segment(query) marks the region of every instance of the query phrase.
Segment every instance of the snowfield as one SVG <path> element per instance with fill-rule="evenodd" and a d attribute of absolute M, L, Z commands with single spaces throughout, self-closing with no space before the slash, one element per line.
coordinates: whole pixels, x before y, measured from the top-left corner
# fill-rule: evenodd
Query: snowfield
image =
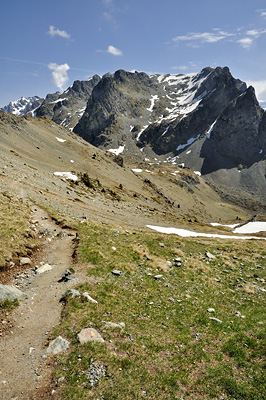
<path fill-rule="evenodd" d="M 240 240 L 257 239 L 261 239 L 266 240 L 266 238 L 262 238 L 251 236 L 241 236 L 223 235 L 219 234 L 203 233 L 196 232 L 184 229 L 175 228 L 171 227 L 163 227 L 150 225 L 146 225 L 148 228 L 156 231 L 161 233 L 170 234 L 174 234 L 178 235 L 182 237 L 207 237 L 211 238 L 230 239 Z M 263 225 L 265 226 L 264 230 L 266 230 L 266 224 Z M 254 232 L 248 232 L 251 233 L 256 233 Z M 234 233 L 238 233 L 236 232 L 234 231 Z M 240 232 L 243 233 L 245 232 Z"/>
<path fill-rule="evenodd" d="M 57 176 L 67 179 L 74 180 L 72 181 L 76 181 L 78 180 L 78 176 L 70 172 L 54 172 L 54 175 Z"/>

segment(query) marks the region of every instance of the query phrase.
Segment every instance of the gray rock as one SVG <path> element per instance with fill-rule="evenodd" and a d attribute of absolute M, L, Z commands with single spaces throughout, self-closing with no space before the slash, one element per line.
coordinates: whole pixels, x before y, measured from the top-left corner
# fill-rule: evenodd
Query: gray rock
<path fill-rule="evenodd" d="M 123 273 L 119 270 L 116 270 L 116 269 L 112 271 L 112 274 L 118 276 L 119 276 Z"/>
<path fill-rule="evenodd" d="M 43 235 L 46 236 L 44 235 L 50 236 L 52 235 L 52 231 L 48 229 L 44 228 L 43 228 L 39 230 L 38 233 L 39 235 Z"/>
<path fill-rule="evenodd" d="M 213 317 L 209 317 L 209 319 L 220 324 L 223 322 L 217 318 Z"/>
<path fill-rule="evenodd" d="M 77 335 L 78 337 L 78 339 L 81 344 L 92 341 L 100 342 L 104 342 L 104 340 L 100 334 L 93 328 L 85 328 L 80 331 L 81 332 Z"/>
<path fill-rule="evenodd" d="M 35 272 L 37 273 L 35 274 L 41 274 L 51 270 L 54 268 L 54 265 L 52 265 L 47 263 L 37 268 Z"/>
<path fill-rule="evenodd" d="M 105 328 L 116 328 L 123 329 L 125 328 L 125 324 L 124 322 L 120 322 L 116 323 L 110 322 L 102 321 L 102 324 L 106 325 L 105 326 Z"/>
<path fill-rule="evenodd" d="M 20 265 L 23 265 L 21 266 L 31 264 L 31 259 L 27 257 L 22 257 L 20 260 Z"/>
<path fill-rule="evenodd" d="M 68 268 L 61 276 L 61 280 L 60 278 L 58 282 L 66 282 L 70 280 L 77 280 L 77 278 L 71 274 L 70 270 Z"/>
<path fill-rule="evenodd" d="M 65 292 L 63 294 L 60 300 L 60 301 L 64 301 L 65 300 L 67 296 L 71 296 L 69 297 L 72 298 L 80 296 L 80 292 L 78 290 L 72 289 L 70 289 Z"/>
<path fill-rule="evenodd" d="M 177 257 L 173 260 L 174 262 L 174 266 L 176 267 L 180 267 L 182 264 L 183 260 L 181 258 Z"/>
<path fill-rule="evenodd" d="M 209 258 L 211 260 L 215 260 L 216 258 L 214 255 L 207 251 L 205 254 L 207 258 Z"/>
<path fill-rule="evenodd" d="M 12 301 L 16 299 L 24 299 L 28 298 L 28 296 L 15 287 L 11 285 L 4 285 L 0 284 L 0 303 L 2 303 L 6 300 Z"/>
<path fill-rule="evenodd" d="M 155 280 L 159 280 L 163 279 L 163 275 L 162 275 L 158 274 L 160 275 L 155 275 L 154 278 Z"/>
<path fill-rule="evenodd" d="M 69 342 L 65 339 L 64 339 L 60 336 L 59 336 L 51 342 L 45 352 L 45 354 L 57 354 L 66 350 L 69 348 Z"/>

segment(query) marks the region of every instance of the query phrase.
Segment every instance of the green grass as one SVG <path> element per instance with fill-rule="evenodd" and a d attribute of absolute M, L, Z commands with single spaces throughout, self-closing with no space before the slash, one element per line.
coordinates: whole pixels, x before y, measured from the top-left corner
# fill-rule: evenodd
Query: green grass
<path fill-rule="evenodd" d="M 53 334 L 59 334 L 71 340 L 72 346 L 70 353 L 58 357 L 59 366 L 54 377 L 66 376 L 62 388 L 62 399 L 170 399 L 266 399 L 265 367 L 266 341 L 265 306 L 266 254 L 264 241 L 228 241 L 204 239 L 181 239 L 177 236 L 138 231 L 134 232 L 118 231 L 107 226 L 80 224 L 80 246 L 78 252 L 79 260 L 88 264 L 89 283 L 78 285 L 77 289 L 82 293 L 87 291 L 99 304 L 91 304 L 83 297 L 69 299 L 64 308 L 61 323 Z M 77 340 L 77 334 L 83 327 L 94 327 L 105 338 L 105 343 L 91 343 L 80 345 Z M 105 366 L 106 375 L 92 388 L 86 376 L 92 359 Z M 125 329 L 106 329 L 101 321 L 125 322 Z M 167 266 L 178 255 L 183 261 L 181 267 Z M 210 261 L 205 255 L 206 250 L 216 255 L 216 260 Z M 117 276 L 112 274 L 112 269 L 119 269 L 123 275 Z M 154 275 L 163 274 L 163 280 L 155 280 Z M 210 320 L 210 316 L 218 318 L 222 323 Z M 215 313 L 208 313 L 208 308 L 215 308 Z"/>
<path fill-rule="evenodd" d="M 0 221 L 0 273 L 9 263 L 14 257 L 27 255 L 29 249 L 34 243 L 34 233 L 29 228 L 28 221 L 29 223 L 30 211 L 29 206 L 23 202 L 23 200 L 16 199 L 4 193 L 0 193 L 0 214 L 3 216 Z"/>
<path fill-rule="evenodd" d="M 10 311 L 19 306 L 19 303 L 17 299 L 16 299 L 12 301 L 11 301 L 7 299 L 4 302 L 0 303 L 0 310 Z"/>

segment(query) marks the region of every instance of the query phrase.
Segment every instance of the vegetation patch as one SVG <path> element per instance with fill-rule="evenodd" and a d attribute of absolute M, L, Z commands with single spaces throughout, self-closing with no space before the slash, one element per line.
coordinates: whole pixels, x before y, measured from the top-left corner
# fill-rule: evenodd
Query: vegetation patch
<path fill-rule="evenodd" d="M 53 334 L 63 336 L 72 342 L 72 350 L 67 354 L 58 356 L 58 367 L 54 379 L 64 378 L 61 384 L 61 399 L 141 399 L 264 399 L 266 391 L 265 374 L 266 332 L 265 316 L 266 276 L 266 255 L 264 244 L 260 240 L 240 241 L 224 241 L 205 238 L 187 239 L 145 231 L 130 232 L 122 229 L 118 230 L 106 225 L 88 225 L 84 222 L 80 228 L 80 246 L 78 250 L 79 260 L 88 264 L 88 282 L 77 286 L 81 296 L 67 299 L 63 312 L 61 324 Z M 93 342 L 80 344 L 76 335 L 85 327 L 95 328 L 104 338 L 104 343 Z M 86 292 L 99 303 L 92 303 L 83 295 Z M 106 322 L 123 325 L 113 325 L 107 327 Z M 247 286 L 252 287 L 254 291 L 246 291 Z"/>
<path fill-rule="evenodd" d="M 30 210 L 28 205 L 24 203 L 22 199 L 16 199 L 8 194 L 6 193 L 0 193 L 0 213 L 2 217 L 0 221 L 0 236 L 1 240 L 0 263 L 0 273 L 9 267 L 11 261 L 19 256 L 24 256 L 28 254 L 30 248 L 35 244 L 34 233 L 30 228 L 29 223 Z"/>

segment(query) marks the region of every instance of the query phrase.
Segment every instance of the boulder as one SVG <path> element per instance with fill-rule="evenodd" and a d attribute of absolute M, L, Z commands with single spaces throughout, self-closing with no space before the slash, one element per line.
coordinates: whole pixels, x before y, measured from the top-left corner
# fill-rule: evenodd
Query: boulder
<path fill-rule="evenodd" d="M 100 334 L 93 328 L 85 328 L 81 330 L 81 332 L 77 335 L 78 337 L 78 339 L 81 344 L 92 341 L 100 342 L 104 342 L 104 340 Z"/>
<path fill-rule="evenodd" d="M 65 339 L 64 339 L 60 336 L 59 336 L 51 342 L 46 350 L 45 354 L 57 354 L 66 350 L 69 348 L 69 342 Z"/>
<path fill-rule="evenodd" d="M 28 298 L 28 296 L 15 287 L 11 285 L 4 285 L 0 284 L 0 303 L 2 303 L 6 300 L 12 301 L 16 299 L 23 299 Z"/>
<path fill-rule="evenodd" d="M 20 260 L 20 265 L 23 265 L 21 266 L 31 264 L 31 259 L 27 257 L 22 257 Z"/>
<path fill-rule="evenodd" d="M 71 298 L 72 298 L 80 296 L 80 292 L 78 290 L 74 289 L 70 289 L 63 293 L 63 294 L 60 300 L 61 301 L 65 301 L 68 296 Z"/>
<path fill-rule="evenodd" d="M 48 271 L 52 270 L 54 267 L 55 266 L 47 263 L 37 268 L 35 272 L 37 273 L 35 274 L 41 274 Z"/>

